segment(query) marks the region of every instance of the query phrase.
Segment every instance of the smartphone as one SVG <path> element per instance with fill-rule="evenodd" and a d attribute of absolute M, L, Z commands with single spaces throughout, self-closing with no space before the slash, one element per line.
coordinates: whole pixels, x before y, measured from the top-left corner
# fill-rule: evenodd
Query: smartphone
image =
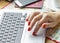
<path fill-rule="evenodd" d="M 32 3 L 39 1 L 40 0 L 15 0 L 15 3 L 20 6 L 23 7 L 21 6 L 25 6 Z"/>

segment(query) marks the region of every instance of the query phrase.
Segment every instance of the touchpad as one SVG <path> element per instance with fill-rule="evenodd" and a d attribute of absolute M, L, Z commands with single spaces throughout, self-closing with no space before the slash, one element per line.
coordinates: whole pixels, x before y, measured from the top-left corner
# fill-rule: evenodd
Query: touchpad
<path fill-rule="evenodd" d="M 27 28 L 26 28 L 24 34 L 23 33 L 24 36 L 22 41 L 24 42 L 22 43 L 45 43 L 45 30 L 41 28 L 40 28 L 38 33 L 40 33 L 36 35 L 38 36 L 33 36 L 32 33 L 34 29 L 31 30 L 32 31 L 27 31 Z M 37 26 L 35 24 L 34 28 Z M 25 26 L 27 27 L 29 26 Z"/>

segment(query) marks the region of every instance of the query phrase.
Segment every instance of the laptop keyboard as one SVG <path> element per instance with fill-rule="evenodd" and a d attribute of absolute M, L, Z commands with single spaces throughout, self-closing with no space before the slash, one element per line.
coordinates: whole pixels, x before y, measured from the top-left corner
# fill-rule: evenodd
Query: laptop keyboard
<path fill-rule="evenodd" d="M 5 12 L 3 16 L 2 20 L 0 24 L 0 43 L 19 43 L 21 42 L 21 39 L 24 27 L 25 23 L 25 19 L 26 19 L 27 14 L 26 12 L 23 16 L 23 13 L 17 13 L 9 12 Z M 20 42 L 18 42 L 18 41 L 19 41 Z"/>

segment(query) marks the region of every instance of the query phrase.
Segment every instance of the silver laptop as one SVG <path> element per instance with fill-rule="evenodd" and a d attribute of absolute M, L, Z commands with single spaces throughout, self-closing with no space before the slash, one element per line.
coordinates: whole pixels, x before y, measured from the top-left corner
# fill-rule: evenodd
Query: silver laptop
<path fill-rule="evenodd" d="M 39 0 L 15 0 L 15 3 L 20 6 L 20 7 L 25 6 L 31 3 L 38 1 Z"/>
<path fill-rule="evenodd" d="M 43 33 L 39 36 L 36 36 L 36 37 L 32 35 L 31 34 L 31 33 L 27 31 L 28 25 L 27 27 L 27 22 L 25 21 L 26 17 L 33 11 L 28 10 L 30 11 L 22 10 L 0 10 L 1 14 L 0 12 L 0 43 L 45 43 L 45 36 L 45 32 L 43 30 L 42 32 L 44 32 L 44 33 Z M 29 35 L 29 33 L 30 33 L 30 34 Z"/>

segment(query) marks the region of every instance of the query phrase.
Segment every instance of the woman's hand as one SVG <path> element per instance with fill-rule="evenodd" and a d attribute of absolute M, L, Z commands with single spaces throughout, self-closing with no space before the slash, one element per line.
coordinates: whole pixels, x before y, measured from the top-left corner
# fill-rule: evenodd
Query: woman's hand
<path fill-rule="evenodd" d="M 47 28 L 52 28 L 56 26 L 60 21 L 60 13 L 58 12 L 42 12 L 44 13 L 40 12 L 34 12 L 34 13 L 29 15 L 29 17 L 27 17 L 28 23 L 29 26 L 28 31 L 32 30 L 33 27 L 37 21 L 38 21 L 38 22 L 34 31 L 32 34 L 35 35 L 36 35 L 36 34 L 41 26 L 46 29 Z"/>

